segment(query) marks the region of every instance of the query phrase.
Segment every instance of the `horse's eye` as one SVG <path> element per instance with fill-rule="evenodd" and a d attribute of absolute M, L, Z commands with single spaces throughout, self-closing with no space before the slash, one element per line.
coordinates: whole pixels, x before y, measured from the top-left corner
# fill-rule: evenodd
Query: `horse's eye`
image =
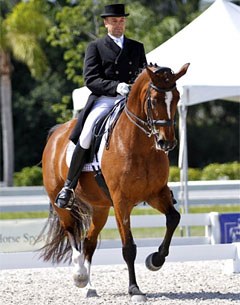
<path fill-rule="evenodd" d="M 156 107 L 157 103 L 157 100 L 155 99 L 153 99 L 151 100 L 152 108 Z"/>

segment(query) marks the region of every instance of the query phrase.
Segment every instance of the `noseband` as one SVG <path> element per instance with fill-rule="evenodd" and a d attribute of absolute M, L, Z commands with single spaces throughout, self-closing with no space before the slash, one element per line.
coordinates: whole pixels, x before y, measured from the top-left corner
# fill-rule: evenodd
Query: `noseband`
<path fill-rule="evenodd" d="M 153 116 L 152 105 L 152 100 L 150 94 L 150 90 L 151 88 L 157 91 L 162 93 L 171 92 L 176 88 L 176 82 L 172 87 L 165 89 L 164 89 L 154 85 L 153 83 L 150 83 L 148 87 L 146 99 L 147 105 L 147 121 L 143 120 L 137 116 L 128 109 L 127 104 L 125 106 L 124 110 L 127 116 L 131 122 L 139 128 L 149 137 L 153 136 L 151 135 L 156 135 L 158 132 L 156 128 L 159 127 L 170 127 L 174 125 L 175 125 L 175 120 L 154 120 Z"/>

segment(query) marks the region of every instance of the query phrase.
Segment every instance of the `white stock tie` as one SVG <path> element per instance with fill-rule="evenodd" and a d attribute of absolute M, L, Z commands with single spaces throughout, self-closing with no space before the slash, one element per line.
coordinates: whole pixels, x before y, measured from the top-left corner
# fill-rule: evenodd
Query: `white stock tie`
<path fill-rule="evenodd" d="M 116 38 L 115 40 L 114 40 L 117 45 L 121 48 L 122 48 L 122 43 L 121 39 Z"/>

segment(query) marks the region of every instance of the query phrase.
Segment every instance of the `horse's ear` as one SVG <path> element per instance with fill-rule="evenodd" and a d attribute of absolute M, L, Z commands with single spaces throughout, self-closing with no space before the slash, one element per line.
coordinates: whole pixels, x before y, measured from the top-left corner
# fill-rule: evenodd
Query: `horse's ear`
<path fill-rule="evenodd" d="M 153 80 L 155 76 L 154 72 L 147 66 L 146 65 L 146 70 L 151 80 L 153 81 Z"/>
<path fill-rule="evenodd" d="M 179 73 L 178 71 L 175 75 L 175 81 L 179 79 L 181 77 L 186 74 L 187 71 L 190 64 L 191 63 L 185 63 L 187 64 L 183 65 L 179 71 Z"/>

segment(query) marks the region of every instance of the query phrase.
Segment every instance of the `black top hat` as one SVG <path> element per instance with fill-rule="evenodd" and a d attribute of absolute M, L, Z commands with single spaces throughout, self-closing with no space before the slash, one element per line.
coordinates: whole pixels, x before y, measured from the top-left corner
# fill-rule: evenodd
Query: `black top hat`
<path fill-rule="evenodd" d="M 109 5 L 105 6 L 105 10 L 103 14 L 101 14 L 101 16 L 102 18 L 107 17 L 118 17 L 127 16 L 130 14 L 126 14 L 125 11 L 125 5 L 123 4 L 111 4 L 113 5 Z"/>

